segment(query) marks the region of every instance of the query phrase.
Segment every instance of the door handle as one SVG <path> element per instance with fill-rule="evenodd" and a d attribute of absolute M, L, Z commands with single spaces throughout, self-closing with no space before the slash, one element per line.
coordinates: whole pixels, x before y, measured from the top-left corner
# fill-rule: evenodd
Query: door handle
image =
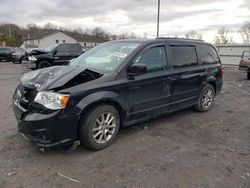
<path fill-rule="evenodd" d="M 181 78 L 181 76 L 176 75 L 171 78 L 177 79 Z"/>
<path fill-rule="evenodd" d="M 175 75 L 177 76 L 168 77 L 161 79 L 164 81 L 169 80 L 173 81 L 181 78 L 181 76 L 179 76 Z"/>
<path fill-rule="evenodd" d="M 140 89 L 142 87 L 138 86 L 132 86 L 131 89 L 136 90 L 136 89 Z"/>

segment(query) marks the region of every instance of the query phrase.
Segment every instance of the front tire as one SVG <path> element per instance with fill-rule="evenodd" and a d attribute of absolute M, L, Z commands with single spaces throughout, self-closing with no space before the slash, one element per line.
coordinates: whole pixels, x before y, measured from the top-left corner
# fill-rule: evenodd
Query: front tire
<path fill-rule="evenodd" d="M 37 68 L 40 69 L 48 67 L 52 66 L 50 65 L 52 64 L 48 61 L 42 61 L 37 64 Z"/>
<path fill-rule="evenodd" d="M 205 112 L 211 109 L 215 96 L 215 91 L 214 87 L 210 84 L 208 84 L 204 86 L 201 92 L 199 97 L 199 101 L 197 105 L 195 107 L 196 110 L 201 112 Z"/>
<path fill-rule="evenodd" d="M 98 105 L 85 114 L 81 123 L 80 132 L 80 139 L 82 144 L 88 148 L 95 150 L 99 150 L 103 149 L 107 147 L 113 143 L 118 132 L 120 125 L 120 119 L 119 114 L 115 107 L 110 105 Z"/>

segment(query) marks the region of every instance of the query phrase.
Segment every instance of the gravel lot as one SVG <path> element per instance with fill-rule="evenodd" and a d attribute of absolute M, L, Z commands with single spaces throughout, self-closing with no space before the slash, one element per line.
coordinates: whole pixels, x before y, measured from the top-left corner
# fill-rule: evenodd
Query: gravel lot
<path fill-rule="evenodd" d="M 110 147 L 104 150 L 95 152 L 79 147 L 74 152 L 67 154 L 60 151 L 41 152 L 38 148 L 25 140 L 17 134 L 16 121 L 12 112 L 11 97 L 21 75 L 27 71 L 20 65 L 0 61 L 0 163 L 0 188 L 11 187 L 25 188 L 42 187 L 115 187 L 179 187 L 183 188 L 190 187 L 233 188 L 250 187 L 250 81 L 246 80 L 246 73 L 240 72 L 234 67 L 226 67 L 222 94 L 217 97 L 213 109 L 206 113 L 201 113 L 188 109 L 121 130 L 115 143 Z M 75 182 L 57 174 L 59 173 L 79 181 Z"/>

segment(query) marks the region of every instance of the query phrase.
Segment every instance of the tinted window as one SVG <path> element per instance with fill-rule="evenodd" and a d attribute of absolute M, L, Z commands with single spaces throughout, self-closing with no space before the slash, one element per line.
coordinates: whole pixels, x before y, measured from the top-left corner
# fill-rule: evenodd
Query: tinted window
<path fill-rule="evenodd" d="M 219 62 L 219 59 L 217 54 L 214 48 L 208 45 L 199 45 L 199 53 L 201 58 L 201 62 L 204 64 L 217 63 Z"/>
<path fill-rule="evenodd" d="M 0 48 L 0 51 L 11 51 L 11 48 Z"/>
<path fill-rule="evenodd" d="M 76 45 L 75 43 L 75 45 L 73 44 L 71 45 L 69 45 L 69 51 L 76 52 L 80 52 L 81 50 L 81 46 L 80 45 Z"/>
<path fill-rule="evenodd" d="M 57 51 L 60 52 L 68 52 L 69 50 L 68 45 L 60 45 L 57 47 Z"/>
<path fill-rule="evenodd" d="M 173 68 L 176 68 L 190 66 L 198 64 L 198 62 L 195 47 L 193 46 L 170 46 L 170 49 L 172 57 Z"/>
<path fill-rule="evenodd" d="M 166 65 L 166 55 L 165 48 L 163 47 L 153 47 L 143 52 L 136 58 L 135 63 L 142 63 L 146 65 L 147 66 L 147 70 L 148 72 L 152 72 L 159 71 L 164 69 Z"/>

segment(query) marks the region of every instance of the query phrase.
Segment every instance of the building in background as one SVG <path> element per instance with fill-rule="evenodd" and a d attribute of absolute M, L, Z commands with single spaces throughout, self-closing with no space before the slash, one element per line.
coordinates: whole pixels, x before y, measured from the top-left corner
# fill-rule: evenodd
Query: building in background
<path fill-rule="evenodd" d="M 68 34 L 64 32 L 60 31 L 55 31 L 57 32 L 46 33 L 38 34 L 38 33 L 32 36 L 26 36 L 28 37 L 23 40 L 23 43 L 21 47 L 26 48 L 40 48 L 44 49 L 52 45 L 54 45 L 62 43 L 80 43 L 83 49 L 83 51 L 86 51 L 91 48 L 95 46 L 104 41 L 101 40 L 94 37 L 88 37 L 90 36 Z"/>
<path fill-rule="evenodd" d="M 49 46 L 61 43 L 76 43 L 77 41 L 73 38 L 60 31 L 58 32 L 49 33 L 37 34 L 35 35 L 30 37 L 29 35 L 26 40 L 24 38 L 22 47 L 26 48 L 28 46 L 33 46 L 33 47 L 45 49 L 46 48 Z"/>
<path fill-rule="evenodd" d="M 242 53 L 245 51 L 250 51 L 250 44 L 218 44 L 216 46 L 220 55 L 222 63 L 224 64 L 231 65 L 239 65 L 239 63 L 241 59 Z"/>

